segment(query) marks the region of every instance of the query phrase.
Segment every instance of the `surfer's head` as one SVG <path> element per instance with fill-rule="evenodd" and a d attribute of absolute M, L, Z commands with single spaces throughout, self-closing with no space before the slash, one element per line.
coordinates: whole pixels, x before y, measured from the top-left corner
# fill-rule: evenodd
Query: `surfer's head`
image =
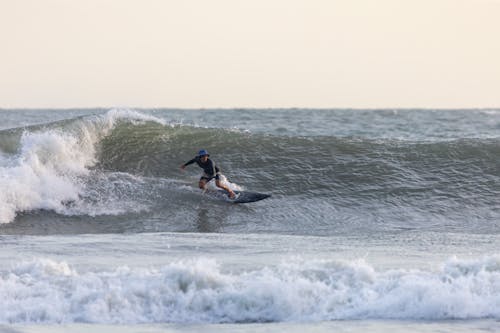
<path fill-rule="evenodd" d="M 201 159 L 201 157 L 206 156 L 208 157 L 209 155 L 208 151 L 204 149 L 200 150 L 198 153 L 198 155 Z"/>

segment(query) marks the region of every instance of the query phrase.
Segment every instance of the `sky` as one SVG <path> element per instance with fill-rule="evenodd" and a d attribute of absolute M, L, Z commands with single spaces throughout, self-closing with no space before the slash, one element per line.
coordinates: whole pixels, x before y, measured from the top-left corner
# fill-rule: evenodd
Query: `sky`
<path fill-rule="evenodd" d="M 201 108 L 234 107 L 267 108 L 292 107 L 328 108 L 479 108 L 500 107 L 500 0 L 168 0 L 0 0 L 0 108 L 145 107 Z"/>

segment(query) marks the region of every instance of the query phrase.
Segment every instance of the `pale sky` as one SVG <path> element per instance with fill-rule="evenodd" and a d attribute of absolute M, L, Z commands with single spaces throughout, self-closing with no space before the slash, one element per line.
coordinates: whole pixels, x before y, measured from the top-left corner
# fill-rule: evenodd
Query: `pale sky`
<path fill-rule="evenodd" d="M 414 107 L 439 108 L 500 107 L 500 0 L 161 0 L 0 0 L 0 108 L 25 107 L 178 107 L 182 108 L 217 107 L 278 107 L 345 108 Z"/>

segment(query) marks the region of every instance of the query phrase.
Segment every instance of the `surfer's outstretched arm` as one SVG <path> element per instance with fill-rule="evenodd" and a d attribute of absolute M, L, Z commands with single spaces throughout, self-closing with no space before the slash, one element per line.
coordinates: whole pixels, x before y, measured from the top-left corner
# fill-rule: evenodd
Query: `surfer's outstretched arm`
<path fill-rule="evenodd" d="M 194 163 L 196 160 L 196 158 L 194 158 L 185 163 L 180 166 L 180 167 L 183 171 L 186 167 L 187 166 Z"/>

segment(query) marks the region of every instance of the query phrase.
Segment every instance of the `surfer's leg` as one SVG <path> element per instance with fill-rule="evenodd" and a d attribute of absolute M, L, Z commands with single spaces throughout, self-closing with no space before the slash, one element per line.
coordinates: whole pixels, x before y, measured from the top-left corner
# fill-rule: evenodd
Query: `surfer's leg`
<path fill-rule="evenodd" d="M 211 177 L 205 173 L 204 172 L 200 178 L 199 183 L 199 188 L 205 191 L 207 190 L 207 186 L 206 185 L 211 181 L 213 177 Z"/>
<path fill-rule="evenodd" d="M 199 184 L 199 188 L 203 190 L 207 190 L 206 189 L 207 180 L 206 179 L 202 177 L 201 179 L 200 177 Z"/>
<path fill-rule="evenodd" d="M 230 188 L 223 184 L 221 182 L 217 174 L 216 181 L 216 186 L 222 189 L 223 189 L 229 193 L 229 197 L 232 199 L 235 198 L 235 194 Z"/>

